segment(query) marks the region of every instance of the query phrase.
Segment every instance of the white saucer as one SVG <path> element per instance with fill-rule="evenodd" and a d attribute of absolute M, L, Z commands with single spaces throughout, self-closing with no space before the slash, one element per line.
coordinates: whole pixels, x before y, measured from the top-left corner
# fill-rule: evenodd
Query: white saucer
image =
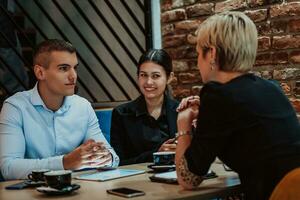
<path fill-rule="evenodd" d="M 68 194 L 74 191 L 79 189 L 80 187 L 81 186 L 77 184 L 73 184 L 73 185 L 65 187 L 65 188 L 59 190 L 54 188 L 48 187 L 40 187 L 36 188 L 37 191 L 43 193 L 50 195 L 59 195 Z"/>
<path fill-rule="evenodd" d="M 149 168 L 155 171 L 156 172 L 163 172 L 168 171 L 175 170 L 176 166 L 174 165 L 159 165 L 152 164 L 148 165 L 148 167 Z"/>
<path fill-rule="evenodd" d="M 27 185 L 30 187 L 35 187 L 45 185 L 45 182 L 43 181 L 38 181 L 26 180 L 25 183 Z"/>

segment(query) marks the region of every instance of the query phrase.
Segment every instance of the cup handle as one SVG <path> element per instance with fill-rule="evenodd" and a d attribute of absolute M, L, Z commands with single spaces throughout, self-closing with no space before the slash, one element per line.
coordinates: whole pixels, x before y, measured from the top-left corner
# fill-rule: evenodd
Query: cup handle
<path fill-rule="evenodd" d="M 32 180 L 32 174 L 28 174 L 28 179 Z"/>

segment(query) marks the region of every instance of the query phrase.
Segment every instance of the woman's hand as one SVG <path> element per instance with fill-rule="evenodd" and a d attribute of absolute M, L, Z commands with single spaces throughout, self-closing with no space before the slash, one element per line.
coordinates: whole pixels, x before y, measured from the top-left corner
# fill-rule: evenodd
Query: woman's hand
<path fill-rule="evenodd" d="M 170 151 L 174 152 L 176 151 L 176 147 L 175 138 L 171 138 L 173 139 L 169 139 L 162 144 L 158 151 L 160 152 L 163 151 Z"/>
<path fill-rule="evenodd" d="M 183 98 L 180 103 L 176 110 L 178 111 L 176 112 L 180 112 L 184 110 L 189 107 L 194 106 L 198 106 L 199 108 L 200 104 L 200 97 L 198 96 L 188 96 L 190 97 Z"/>
<path fill-rule="evenodd" d="M 178 131 L 190 131 L 192 130 L 192 126 L 197 118 L 198 114 L 198 106 L 192 106 L 178 113 L 177 122 Z"/>
<path fill-rule="evenodd" d="M 200 104 L 200 97 L 198 96 L 191 96 L 183 99 L 182 100 L 177 109 L 178 113 L 179 111 L 177 121 L 178 130 L 190 131 L 192 128 L 192 124 L 194 127 L 198 116 L 198 112 Z"/>

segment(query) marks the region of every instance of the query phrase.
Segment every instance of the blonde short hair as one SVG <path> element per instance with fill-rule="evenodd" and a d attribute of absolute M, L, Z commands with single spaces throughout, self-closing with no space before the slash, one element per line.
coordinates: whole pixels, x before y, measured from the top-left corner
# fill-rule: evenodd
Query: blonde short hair
<path fill-rule="evenodd" d="M 205 20 L 199 27 L 197 31 L 197 49 L 203 49 L 203 56 L 207 53 L 210 46 L 216 47 L 217 53 L 216 61 L 219 65 L 221 71 L 226 71 L 246 72 L 251 70 L 255 61 L 257 48 L 257 30 L 255 25 L 251 19 L 241 12 L 226 12 L 214 15 Z"/>

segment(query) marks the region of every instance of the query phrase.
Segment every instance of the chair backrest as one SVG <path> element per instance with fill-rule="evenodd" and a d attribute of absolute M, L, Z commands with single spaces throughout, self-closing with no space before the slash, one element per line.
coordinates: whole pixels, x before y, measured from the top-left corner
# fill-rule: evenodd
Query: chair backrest
<path fill-rule="evenodd" d="M 110 143 L 110 129 L 111 125 L 112 109 L 114 108 L 108 108 L 106 109 L 95 109 L 96 117 L 97 115 L 99 125 L 107 141 Z"/>
<path fill-rule="evenodd" d="M 300 167 L 291 171 L 285 175 L 282 179 L 277 185 L 273 191 L 271 196 L 269 200 L 299 200 L 300 198 Z"/>

